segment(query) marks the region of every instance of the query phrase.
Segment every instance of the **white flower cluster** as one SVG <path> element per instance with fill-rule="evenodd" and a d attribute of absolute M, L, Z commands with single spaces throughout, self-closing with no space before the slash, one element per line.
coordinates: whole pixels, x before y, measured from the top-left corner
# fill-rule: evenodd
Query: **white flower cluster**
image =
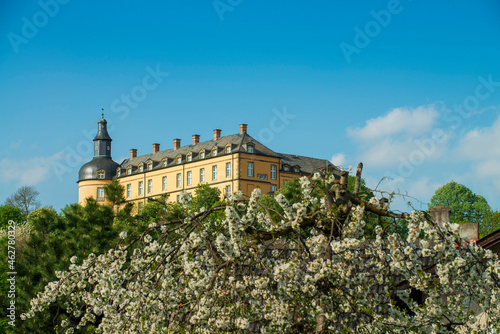
<path fill-rule="evenodd" d="M 347 218 L 327 213 L 324 202 L 311 195 L 321 178 L 316 175 L 312 180 L 301 178 L 301 199 L 292 205 L 280 194 L 275 197 L 281 207 L 283 219 L 277 228 L 260 207 L 260 190 L 255 190 L 246 202 L 237 194 L 226 200 L 225 217 L 215 233 L 206 231 L 203 222 L 193 217 L 168 227 L 152 223 L 144 234 L 125 249 L 114 249 L 97 256 L 92 254 L 79 266 L 74 256 L 68 271 L 57 273 L 58 281 L 50 283 L 31 303 L 31 310 L 22 317 L 34 317 L 57 300 L 68 299 L 67 310 L 79 328 L 89 323 L 95 323 L 97 333 L 206 333 L 258 331 L 262 333 L 311 332 L 321 326 L 329 332 L 370 333 L 424 333 L 479 332 L 500 327 L 500 263 L 496 256 L 472 243 L 462 243 L 457 236 L 455 226 L 437 227 L 417 212 L 407 216 L 409 235 L 387 234 L 379 225 L 372 236 L 365 236 L 365 215 L 363 206 L 354 207 Z M 478 321 L 475 315 L 481 312 L 488 321 Z M 65 320 L 60 326 L 69 326 Z M 127 238 L 123 231 L 120 238 Z"/>

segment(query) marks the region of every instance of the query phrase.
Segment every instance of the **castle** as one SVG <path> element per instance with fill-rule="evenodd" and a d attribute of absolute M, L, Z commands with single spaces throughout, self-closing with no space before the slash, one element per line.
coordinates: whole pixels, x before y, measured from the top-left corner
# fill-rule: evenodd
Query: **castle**
<path fill-rule="evenodd" d="M 152 152 L 141 156 L 137 156 L 137 149 L 130 149 L 130 157 L 119 164 L 111 159 L 111 139 L 107 130 L 107 122 L 103 116 L 98 122 L 98 131 L 94 141 L 94 158 L 80 168 L 78 181 L 79 195 L 79 203 L 84 204 L 86 198 L 91 197 L 102 203 L 108 203 L 103 188 L 115 178 L 125 187 L 125 200 L 136 204 L 136 210 L 140 211 L 149 198 L 167 195 L 170 201 L 179 199 L 183 191 L 192 194 L 199 183 L 205 183 L 220 189 L 223 194 L 230 194 L 239 190 L 249 196 L 254 188 L 259 187 L 263 194 L 275 192 L 288 181 L 301 176 L 312 176 L 314 172 L 326 170 L 337 174 L 339 170 L 327 160 L 288 154 L 276 153 L 256 140 L 247 133 L 247 124 L 241 124 L 239 133 L 221 137 L 221 129 L 213 130 L 213 139 L 201 142 L 199 134 L 192 135 L 192 144 L 181 146 L 181 139 L 173 139 L 173 148 L 161 151 L 160 144 L 153 144 Z"/>

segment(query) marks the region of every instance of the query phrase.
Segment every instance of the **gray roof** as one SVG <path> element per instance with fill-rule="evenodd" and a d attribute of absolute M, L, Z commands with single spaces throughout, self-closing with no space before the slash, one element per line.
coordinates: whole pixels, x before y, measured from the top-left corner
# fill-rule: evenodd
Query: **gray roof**
<path fill-rule="evenodd" d="M 311 174 L 316 171 L 318 171 L 327 167 L 332 168 L 335 174 L 339 174 L 340 170 L 334 165 L 329 161 L 325 159 L 319 159 L 308 157 L 296 155 L 288 154 L 280 154 L 282 158 L 282 165 L 286 164 L 292 166 L 290 167 L 298 166 L 300 167 L 300 171 L 306 173 Z"/>
<path fill-rule="evenodd" d="M 82 166 L 79 171 L 79 177 L 78 182 L 86 180 L 93 180 L 97 179 L 97 171 L 101 169 L 105 171 L 105 179 L 110 180 L 116 175 L 116 171 L 119 166 L 120 165 L 108 157 L 95 157 L 94 159 L 87 163 Z"/>
<path fill-rule="evenodd" d="M 112 141 L 107 131 L 107 122 L 105 119 L 101 118 L 98 122 L 98 132 L 93 140 L 95 141 L 98 140 L 103 140 Z"/>
<path fill-rule="evenodd" d="M 183 162 L 185 162 L 186 156 L 190 151 L 193 155 L 191 160 L 195 161 L 199 160 L 198 154 L 201 150 L 205 150 L 205 159 L 211 158 L 211 150 L 216 146 L 218 149 L 218 157 L 225 154 L 224 148 L 229 144 L 231 145 L 231 153 L 243 152 L 247 152 L 247 144 L 252 143 L 254 146 L 254 154 L 269 156 L 280 158 L 282 156 L 271 150 L 246 133 L 242 134 L 236 134 L 220 137 L 217 141 L 212 140 L 184 146 L 176 150 L 172 148 L 167 150 L 160 151 L 156 153 L 151 153 L 130 159 L 126 159 L 121 163 L 120 168 L 126 168 L 129 166 L 138 166 L 141 162 L 145 163 L 150 160 L 157 163 L 153 169 L 162 167 L 159 163 L 165 158 L 173 160 L 169 163 L 175 164 L 174 160 L 180 153 L 182 156 Z"/>
<path fill-rule="evenodd" d="M 231 143 L 231 153 L 246 153 L 248 144 L 254 144 L 254 154 L 274 157 L 282 159 L 282 164 L 287 164 L 291 166 L 300 166 L 301 173 L 307 173 L 311 174 L 316 170 L 323 168 L 327 165 L 335 171 L 339 170 L 327 160 L 294 155 L 277 153 L 267 147 L 246 133 L 242 133 L 220 137 L 217 141 L 211 140 L 205 141 L 200 143 L 183 146 L 176 150 L 170 149 L 135 157 L 131 159 L 126 159 L 119 165 L 123 170 L 130 166 L 135 167 L 142 163 L 153 161 L 153 170 L 161 168 L 163 159 L 168 159 L 168 166 L 176 165 L 175 159 L 179 154 L 182 155 L 182 162 L 186 162 L 186 155 L 191 152 L 193 161 L 199 160 L 198 154 L 201 150 L 205 150 L 205 160 L 212 157 L 211 151 L 215 146 L 219 147 L 217 157 L 226 154 L 224 150 L 227 145 Z M 132 167 L 132 173 L 135 173 L 138 169 Z"/>

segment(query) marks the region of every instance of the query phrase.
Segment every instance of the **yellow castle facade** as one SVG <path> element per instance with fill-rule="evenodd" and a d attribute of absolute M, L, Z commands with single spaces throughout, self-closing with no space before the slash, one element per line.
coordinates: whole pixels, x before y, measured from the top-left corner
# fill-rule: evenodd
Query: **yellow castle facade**
<path fill-rule="evenodd" d="M 84 204 L 86 198 L 91 197 L 102 203 L 107 203 L 103 188 L 115 178 L 125 187 L 125 201 L 134 203 L 139 212 L 148 199 L 166 195 L 170 201 L 178 200 L 183 192 L 193 194 L 198 185 L 205 183 L 220 189 L 222 194 L 229 195 L 240 190 L 246 195 L 250 195 L 254 188 L 259 187 L 262 193 L 273 193 L 288 181 L 301 176 L 312 176 L 314 172 L 327 170 L 335 172 L 339 170 L 326 160 L 275 152 L 259 142 L 247 133 L 247 124 L 240 124 L 239 133 L 221 137 L 221 129 L 213 129 L 213 139 L 201 142 L 198 134 L 192 135 L 192 143 L 182 146 L 180 139 L 173 139 L 173 147 L 162 151 L 158 143 L 153 144 L 151 153 L 139 156 L 136 149 L 130 149 L 130 157 L 119 164 L 111 159 L 111 139 L 108 134 L 106 121 L 103 116 L 98 122 L 98 132 L 94 140 L 94 159 L 82 166 L 79 172 L 79 203 Z"/>

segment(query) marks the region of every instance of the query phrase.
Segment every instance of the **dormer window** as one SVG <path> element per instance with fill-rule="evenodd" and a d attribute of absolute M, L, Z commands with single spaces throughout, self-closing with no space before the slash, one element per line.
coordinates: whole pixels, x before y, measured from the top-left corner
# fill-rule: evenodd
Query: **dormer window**
<path fill-rule="evenodd" d="M 247 152 L 250 153 L 254 153 L 254 148 L 253 144 L 247 144 Z"/>
<path fill-rule="evenodd" d="M 151 162 L 149 163 L 148 164 L 148 168 L 147 166 L 148 170 L 152 170 L 153 168 L 153 163 Z"/>
<path fill-rule="evenodd" d="M 176 157 L 176 162 L 177 164 L 181 164 L 182 160 L 182 158 L 180 155 Z"/>
<path fill-rule="evenodd" d="M 286 171 L 290 171 L 290 167 L 288 165 L 284 165 L 286 166 L 283 166 L 283 170 Z"/>
<path fill-rule="evenodd" d="M 117 176 L 120 177 L 121 175 L 121 169 L 119 169 L 121 168 L 117 169 Z"/>
<path fill-rule="evenodd" d="M 217 148 L 213 148 L 212 151 L 212 155 L 213 157 L 217 156 Z"/>
<path fill-rule="evenodd" d="M 202 151 L 201 150 L 199 154 L 200 158 L 201 159 L 205 159 L 205 151 L 203 150 Z"/>
<path fill-rule="evenodd" d="M 101 170 L 97 172 L 97 178 L 100 179 L 104 179 L 105 177 L 105 172 Z"/>
<path fill-rule="evenodd" d="M 226 154 L 230 154 L 231 152 L 231 147 L 229 144 L 227 147 L 226 145 L 225 152 Z"/>
<path fill-rule="evenodd" d="M 163 167 L 167 167 L 168 162 L 167 159 L 164 159 L 162 163 Z"/>
<path fill-rule="evenodd" d="M 187 158 L 187 162 L 191 162 L 192 160 L 192 154 L 190 153 L 188 153 L 186 160 Z"/>
<path fill-rule="evenodd" d="M 127 175 L 131 175 L 132 171 L 132 167 L 128 167 L 130 168 L 127 168 Z"/>
<path fill-rule="evenodd" d="M 294 167 L 293 171 L 297 173 L 301 172 L 300 171 L 300 168 L 296 166 L 297 167 Z"/>
<path fill-rule="evenodd" d="M 139 166 L 139 172 L 143 172 L 144 170 L 144 165 L 141 163 Z"/>

